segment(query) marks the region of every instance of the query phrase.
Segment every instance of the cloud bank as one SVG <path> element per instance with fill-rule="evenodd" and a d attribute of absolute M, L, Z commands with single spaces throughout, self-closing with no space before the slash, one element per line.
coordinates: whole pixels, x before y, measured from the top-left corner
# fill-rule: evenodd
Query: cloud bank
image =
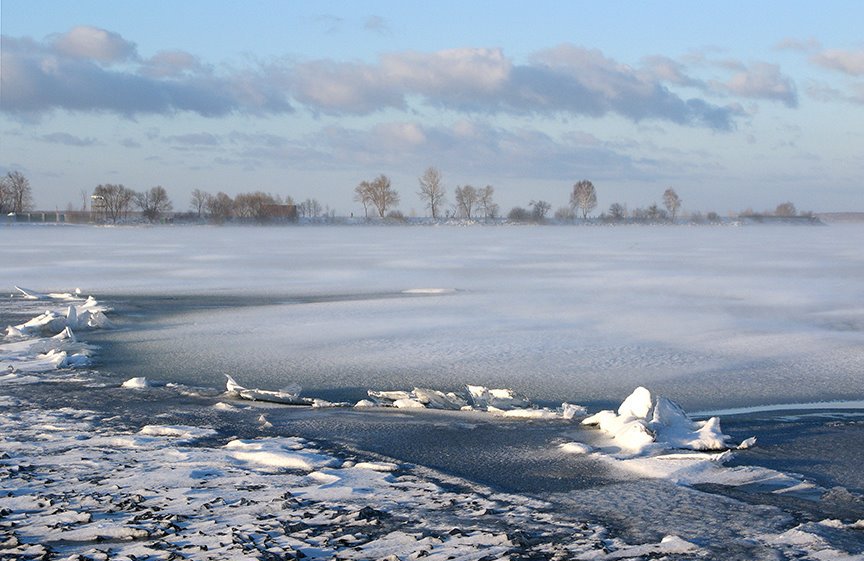
<path fill-rule="evenodd" d="M 165 50 L 145 59 L 134 43 L 113 32 L 81 25 L 65 33 L 42 39 L 2 37 L 3 91 L 2 112 L 31 117 L 55 110 L 112 112 L 127 116 L 189 111 L 211 118 L 237 113 L 258 115 L 291 113 L 301 108 L 318 115 L 366 115 L 389 109 L 408 111 L 431 107 L 469 114 L 493 114 L 602 117 L 611 113 L 633 121 L 654 120 L 719 130 L 731 130 L 742 111 L 736 102 L 723 105 L 708 100 L 711 96 L 751 98 L 778 101 L 794 106 L 796 101 L 794 84 L 776 65 L 762 64 L 739 68 L 724 81 L 701 81 L 689 76 L 683 64 L 661 56 L 646 60 L 636 69 L 604 55 L 601 51 L 565 44 L 538 52 L 520 64 L 497 48 L 460 48 L 431 52 L 406 51 L 383 54 L 374 62 L 281 59 L 264 62 L 252 62 L 243 68 L 215 67 L 186 52 Z M 695 87 L 697 96 L 684 97 L 678 90 Z M 380 28 L 384 20 L 373 20 L 373 27 Z"/>

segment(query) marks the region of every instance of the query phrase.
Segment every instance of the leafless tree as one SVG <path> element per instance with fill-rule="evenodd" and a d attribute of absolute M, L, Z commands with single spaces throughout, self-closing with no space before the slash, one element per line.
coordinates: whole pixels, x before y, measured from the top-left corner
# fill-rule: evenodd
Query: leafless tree
<path fill-rule="evenodd" d="M 173 206 L 169 198 L 165 189 L 161 186 L 156 186 L 147 191 L 135 194 L 135 203 L 141 209 L 143 216 L 152 222 L 156 221 L 160 218 L 162 214 L 171 210 Z"/>
<path fill-rule="evenodd" d="M 574 210 L 568 206 L 563 206 L 556 209 L 554 214 L 554 218 L 559 221 L 570 221 L 574 220 L 576 216 Z"/>
<path fill-rule="evenodd" d="M 233 215 L 234 201 L 230 196 L 223 192 L 219 192 L 215 196 L 208 195 L 205 205 L 206 213 L 217 223 L 222 223 Z"/>
<path fill-rule="evenodd" d="M 658 222 L 666 220 L 668 216 L 667 212 L 659 207 L 656 203 L 652 203 L 645 212 L 645 219 L 652 222 Z"/>
<path fill-rule="evenodd" d="M 260 191 L 255 192 L 239 194 L 234 198 L 234 214 L 239 218 L 250 218 L 259 221 L 265 221 L 268 217 L 266 206 L 279 203 L 271 194 Z"/>
<path fill-rule="evenodd" d="M 478 202 L 479 206 L 483 211 L 485 221 L 486 220 L 497 217 L 500 209 L 493 199 L 494 193 L 494 186 L 488 185 L 478 191 Z"/>
<path fill-rule="evenodd" d="M 11 212 L 20 213 L 32 210 L 32 190 L 28 179 L 20 171 L 10 171 L 0 181 L 0 208 L 5 212 Z"/>
<path fill-rule="evenodd" d="M 197 211 L 197 215 L 200 220 L 204 210 L 205 210 L 208 198 L 211 195 L 197 188 L 192 191 L 190 204 L 191 208 Z"/>
<path fill-rule="evenodd" d="M 463 186 L 458 186 L 455 190 L 456 209 L 457 215 L 464 218 L 471 219 L 473 213 L 479 202 L 479 194 L 476 188 L 470 185 Z"/>
<path fill-rule="evenodd" d="M 681 204 L 681 200 L 673 188 L 669 187 L 663 194 L 664 205 L 671 216 L 671 220 L 674 222 L 676 218 L 677 212 L 680 208 Z"/>
<path fill-rule="evenodd" d="M 509 220 L 520 222 L 524 222 L 529 221 L 531 217 L 531 213 L 526 209 L 518 206 L 511 209 L 507 216 Z"/>
<path fill-rule="evenodd" d="M 400 199 L 398 192 L 394 191 L 391 186 L 391 181 L 386 175 L 381 174 L 369 184 L 369 192 L 371 203 L 375 206 L 380 218 L 384 218 L 388 210 L 398 204 Z"/>
<path fill-rule="evenodd" d="M 620 221 L 624 220 L 627 216 L 627 206 L 619 203 L 614 203 L 609 207 L 608 214 L 611 219 L 615 221 Z"/>
<path fill-rule="evenodd" d="M 551 204 L 546 201 L 542 200 L 532 201 L 528 204 L 532 209 L 532 219 L 536 222 L 540 222 L 544 221 L 546 216 L 551 208 Z"/>
<path fill-rule="evenodd" d="M 361 203 L 364 209 L 364 217 L 368 220 L 368 210 L 372 203 L 372 188 L 370 182 L 364 180 L 355 187 L 355 191 L 354 200 Z"/>
<path fill-rule="evenodd" d="M 6 214 L 11 211 L 11 194 L 8 189 L 7 184 L 6 177 L 2 177 L 4 178 L 0 178 L 0 214 Z"/>
<path fill-rule="evenodd" d="M 90 197 L 88 190 L 86 188 L 82 188 L 79 192 L 81 199 L 81 204 L 80 211 L 83 213 L 87 211 L 88 199 L 89 201 Z"/>
<path fill-rule="evenodd" d="M 298 206 L 298 211 L 300 215 L 306 217 L 315 218 L 319 216 L 322 211 L 322 207 L 319 202 L 315 199 L 307 199 Z"/>
<path fill-rule="evenodd" d="M 442 184 L 442 176 L 440 171 L 434 167 L 427 168 L 422 176 L 417 179 L 420 185 L 419 197 L 426 203 L 426 207 L 430 209 L 433 220 L 438 218 L 439 210 L 444 203 L 445 199 L 445 190 Z"/>
<path fill-rule="evenodd" d="M 786 217 L 791 217 L 796 216 L 797 212 L 795 205 L 791 202 L 787 201 L 778 205 L 775 210 L 774 214 L 777 216 Z"/>
<path fill-rule="evenodd" d="M 105 217 L 115 223 L 122 217 L 127 215 L 132 203 L 135 198 L 135 192 L 127 188 L 121 184 L 101 184 L 94 189 L 93 198 L 101 202 L 101 208 L 105 213 Z"/>
<path fill-rule="evenodd" d="M 582 180 L 574 184 L 570 199 L 570 206 L 575 209 L 577 208 L 581 209 L 583 221 L 587 216 L 597 205 L 596 191 L 592 182 L 588 180 Z"/>

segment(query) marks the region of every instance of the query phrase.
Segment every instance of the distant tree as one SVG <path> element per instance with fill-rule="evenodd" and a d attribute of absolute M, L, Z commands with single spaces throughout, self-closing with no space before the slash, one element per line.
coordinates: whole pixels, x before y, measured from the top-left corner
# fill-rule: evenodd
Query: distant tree
<path fill-rule="evenodd" d="M 250 218 L 259 221 L 264 221 L 268 219 L 269 215 L 266 207 L 270 205 L 278 204 L 277 199 L 271 194 L 260 191 L 238 194 L 234 199 L 234 215 L 240 218 Z"/>
<path fill-rule="evenodd" d="M 372 204 L 372 187 L 370 182 L 364 180 L 355 187 L 355 191 L 354 200 L 361 203 L 364 209 L 364 217 L 368 220 L 368 212 L 369 208 Z"/>
<path fill-rule="evenodd" d="M 204 210 L 205 210 L 208 198 L 211 195 L 197 188 L 192 191 L 190 205 L 193 210 L 197 211 L 197 215 L 199 219 L 201 218 Z"/>
<path fill-rule="evenodd" d="M 307 199 L 298 206 L 298 211 L 301 216 L 312 218 L 316 218 L 320 215 L 322 211 L 322 207 L 320 203 L 315 199 Z"/>
<path fill-rule="evenodd" d="M 673 188 L 666 189 L 663 195 L 664 206 L 671 216 L 671 219 L 674 223 L 678 211 L 681 205 L 681 200 Z"/>
<path fill-rule="evenodd" d="M 554 218 L 559 221 L 571 221 L 575 219 L 576 215 L 574 210 L 568 206 L 564 206 L 557 209 L 554 214 Z"/>
<path fill-rule="evenodd" d="M 391 181 L 386 175 L 381 174 L 369 184 L 371 203 L 375 206 L 380 218 L 384 218 L 388 209 L 398 205 L 400 198 L 398 192 L 392 189 Z"/>
<path fill-rule="evenodd" d="M 32 190 L 28 179 L 20 171 L 10 171 L 0 181 L 0 208 L 5 213 L 11 212 L 20 213 L 32 210 Z"/>
<path fill-rule="evenodd" d="M 160 186 L 156 186 L 147 191 L 135 194 L 135 203 L 142 212 L 143 216 L 152 222 L 157 221 L 163 213 L 170 211 L 173 207 L 165 189 Z"/>
<path fill-rule="evenodd" d="M 508 214 L 508 219 L 512 221 L 520 221 L 518 222 L 529 221 L 531 218 L 531 212 L 526 209 L 518 206 L 511 209 Z"/>
<path fill-rule="evenodd" d="M 621 221 L 627 218 L 627 210 L 626 206 L 619 203 L 614 203 L 609 207 L 608 214 L 610 219 L 614 221 Z"/>
<path fill-rule="evenodd" d="M 791 217 L 796 216 L 797 210 L 795 206 L 792 202 L 785 202 L 778 205 L 775 210 L 774 215 L 782 217 Z"/>
<path fill-rule="evenodd" d="M 478 202 L 479 208 L 483 210 L 484 220 L 492 219 L 496 218 L 500 210 L 499 206 L 493 201 L 494 193 L 494 187 L 490 185 L 487 185 L 478 191 Z"/>
<path fill-rule="evenodd" d="M 479 202 L 479 194 L 476 188 L 470 185 L 459 186 L 455 189 L 456 209 L 457 215 L 470 220 L 475 209 Z"/>
<path fill-rule="evenodd" d="M 668 214 L 655 203 L 654 203 L 646 210 L 645 218 L 649 221 L 653 222 L 657 222 L 665 220 L 668 218 Z"/>
<path fill-rule="evenodd" d="M 587 180 L 582 180 L 574 184 L 570 200 L 571 207 L 575 209 L 577 208 L 581 209 L 583 221 L 587 216 L 597 205 L 597 199 L 595 187 L 591 181 Z"/>
<path fill-rule="evenodd" d="M 439 210 L 445 202 L 445 190 L 442 184 L 442 176 L 439 170 L 434 167 L 429 167 L 425 171 L 418 179 L 420 186 L 420 190 L 418 194 L 421 200 L 425 202 L 426 208 L 430 209 L 431 215 L 433 219 L 437 219 L 439 214 Z"/>
<path fill-rule="evenodd" d="M 551 204 L 543 200 L 539 200 L 537 201 L 531 201 L 528 205 L 532 207 L 531 215 L 532 219 L 536 222 L 540 222 L 544 221 L 546 216 L 551 208 Z"/>
<path fill-rule="evenodd" d="M 220 224 L 232 217 L 234 209 L 234 201 L 230 196 L 223 192 L 219 192 L 214 196 L 208 195 L 205 207 L 207 213 L 213 221 Z"/>
<path fill-rule="evenodd" d="M 105 217 L 115 223 L 122 217 L 127 216 L 136 194 L 133 190 L 127 188 L 121 184 L 105 184 L 97 186 L 94 190 L 92 200 L 97 203 L 101 209 L 105 213 Z"/>
<path fill-rule="evenodd" d="M 88 200 L 90 199 L 90 194 L 86 188 L 82 188 L 79 192 L 79 196 L 81 197 L 81 204 L 80 211 L 83 213 L 87 211 Z"/>
<path fill-rule="evenodd" d="M 12 200 L 11 193 L 7 184 L 7 178 L 3 176 L 0 180 L 0 214 L 4 215 L 12 211 L 12 207 L 11 202 Z"/>
<path fill-rule="evenodd" d="M 715 211 L 711 211 L 707 213 L 706 218 L 710 223 L 720 223 L 721 219 L 717 212 L 713 212 Z"/>

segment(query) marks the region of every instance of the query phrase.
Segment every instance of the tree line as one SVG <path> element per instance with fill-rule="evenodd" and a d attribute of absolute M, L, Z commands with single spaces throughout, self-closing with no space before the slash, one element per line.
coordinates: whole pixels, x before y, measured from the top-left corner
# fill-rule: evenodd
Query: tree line
<path fill-rule="evenodd" d="M 174 216 L 191 221 L 206 221 L 221 223 L 234 220 L 264 222 L 275 219 L 335 219 L 336 211 L 312 198 L 297 202 L 290 196 L 283 196 L 257 191 L 237 194 L 234 198 L 223 192 L 213 194 L 194 188 L 189 205 L 191 212 Z M 615 202 L 596 217 L 591 217 L 598 204 L 597 190 L 592 181 L 584 179 L 573 184 L 569 194 L 569 203 L 557 209 L 553 215 L 555 222 L 590 220 L 611 223 L 646 223 L 677 222 L 683 201 L 671 186 L 662 193 L 662 205 L 654 203 L 645 208 L 628 209 L 626 204 Z M 495 189 L 491 184 L 481 188 L 469 184 L 456 186 L 453 191 L 453 200 L 450 205 L 441 170 L 429 166 L 417 179 L 419 188 L 417 195 L 433 220 L 453 218 L 490 221 L 502 218 L 500 206 L 494 201 Z M 139 192 L 118 184 L 99 184 L 90 196 L 91 212 L 99 219 L 115 223 L 129 219 L 130 212 L 138 210 L 144 219 L 155 223 L 173 211 L 173 204 L 164 188 L 158 186 Z M 361 181 L 354 189 L 354 200 L 363 206 L 365 220 L 371 218 L 405 220 L 398 208 L 400 197 L 387 174 L 380 174 L 373 179 Z M 0 179 L 0 214 L 25 213 L 32 210 L 32 190 L 28 179 L 19 171 L 11 171 Z M 516 206 L 506 214 L 509 221 L 542 223 L 548 220 L 553 205 L 544 200 L 531 200 L 526 207 Z M 783 202 L 772 211 L 760 213 L 747 209 L 738 215 L 744 217 L 781 217 L 812 216 L 812 213 L 799 213 L 793 202 Z M 690 214 L 691 222 L 720 222 L 721 218 L 714 211 L 704 215 L 696 211 Z M 85 209 L 87 193 L 82 189 Z"/>

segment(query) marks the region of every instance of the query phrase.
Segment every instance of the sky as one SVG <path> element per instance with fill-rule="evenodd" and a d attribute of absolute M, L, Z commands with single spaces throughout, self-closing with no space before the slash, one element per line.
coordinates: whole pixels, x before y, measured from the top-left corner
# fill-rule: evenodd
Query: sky
<path fill-rule="evenodd" d="M 684 212 L 768 211 L 789 200 L 801 211 L 864 211 L 864 5 L 856 0 L 695 3 L 683 1 L 533 2 L 301 2 L 250 0 L 107 0 L 1 0 L 0 172 L 21 171 L 31 183 L 35 205 L 44 210 L 79 208 L 98 184 L 118 183 L 139 191 L 163 185 L 178 211 L 189 210 L 192 189 L 232 195 L 259 190 L 299 201 L 312 197 L 341 215 L 363 212 L 353 195 L 355 185 L 383 173 L 390 177 L 404 214 L 426 215 L 417 179 L 429 165 L 441 170 L 450 203 L 457 185 L 492 186 L 502 211 L 543 199 L 555 209 L 567 205 L 574 182 L 588 178 L 598 190 L 597 214 L 617 202 L 632 209 L 662 202 L 662 193 L 671 186 L 679 194 Z"/>

